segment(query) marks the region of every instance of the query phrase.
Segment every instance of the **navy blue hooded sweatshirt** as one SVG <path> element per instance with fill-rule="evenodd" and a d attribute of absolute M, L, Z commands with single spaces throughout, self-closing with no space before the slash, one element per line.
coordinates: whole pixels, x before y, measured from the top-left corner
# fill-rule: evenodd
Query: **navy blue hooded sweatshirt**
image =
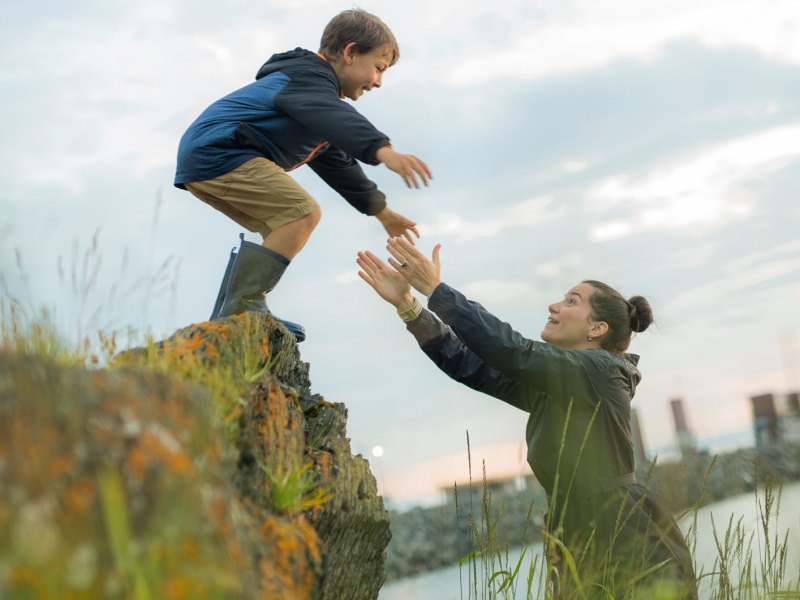
<path fill-rule="evenodd" d="M 180 141 L 174 185 L 185 189 L 184 184 L 212 179 L 231 171 L 252 158 L 266 157 L 288 172 L 306 163 L 329 185 L 347 200 L 354 208 L 367 215 L 378 214 L 386 205 L 385 196 L 364 173 L 357 161 L 373 165 L 378 164 L 375 155 L 381 147 L 389 145 L 389 138 L 341 98 L 338 77 L 330 64 L 315 52 L 297 48 L 291 51 L 273 55 L 258 71 L 255 81 L 213 103 L 191 125 Z"/>

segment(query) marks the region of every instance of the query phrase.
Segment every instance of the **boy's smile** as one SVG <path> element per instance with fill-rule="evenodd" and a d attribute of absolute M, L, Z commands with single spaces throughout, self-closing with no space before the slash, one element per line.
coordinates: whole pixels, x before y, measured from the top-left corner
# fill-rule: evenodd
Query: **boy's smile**
<path fill-rule="evenodd" d="M 333 64 L 339 80 L 342 96 L 355 101 L 362 96 L 364 92 L 381 86 L 383 73 L 391 64 L 392 52 L 389 44 L 374 49 L 366 53 L 358 53 L 353 44 L 345 48 L 342 57 Z"/>

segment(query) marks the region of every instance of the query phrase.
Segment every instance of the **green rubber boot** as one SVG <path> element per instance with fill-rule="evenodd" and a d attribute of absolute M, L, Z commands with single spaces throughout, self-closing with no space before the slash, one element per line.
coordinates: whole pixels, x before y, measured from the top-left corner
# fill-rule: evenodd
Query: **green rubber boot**
<path fill-rule="evenodd" d="M 236 315 L 247 311 L 271 314 L 266 302 L 266 294 L 276 286 L 291 261 L 287 258 L 258 244 L 244 240 L 244 235 L 240 234 L 241 244 L 237 254 L 232 252 L 220 292 L 224 287 L 223 301 L 219 303 L 220 293 L 218 297 L 219 310 L 212 313 L 212 319 Z M 286 326 L 299 342 L 306 339 L 305 329 L 300 325 L 274 317 Z"/>

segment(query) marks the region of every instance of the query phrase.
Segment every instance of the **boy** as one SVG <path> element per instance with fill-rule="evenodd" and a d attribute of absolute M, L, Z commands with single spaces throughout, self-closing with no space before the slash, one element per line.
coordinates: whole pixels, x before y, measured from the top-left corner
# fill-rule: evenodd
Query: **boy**
<path fill-rule="evenodd" d="M 361 9 L 343 11 L 329 22 L 323 33 L 318 53 L 300 49 L 273 55 L 258 71 L 255 81 L 208 106 L 184 134 L 179 145 L 175 185 L 190 192 L 247 229 L 262 234 L 262 246 L 242 239 L 238 254 L 232 251 L 211 317 L 215 319 L 248 311 L 268 312 L 265 295 L 275 287 L 293 257 L 302 249 L 320 218 L 320 206 L 287 172 L 306 163 L 327 183 L 360 212 L 377 218 L 390 236 L 420 237 L 414 222 L 388 208 L 384 195 L 366 176 L 356 160 L 373 165 L 381 164 L 400 175 L 409 188 L 427 184 L 432 174 L 424 162 L 413 156 L 396 153 L 387 138 L 343 99 L 357 100 L 364 92 L 381 86 L 383 72 L 399 59 L 399 49 L 393 34 L 379 18 Z M 300 342 L 305 338 L 305 330 L 297 324 L 283 321 Z"/>

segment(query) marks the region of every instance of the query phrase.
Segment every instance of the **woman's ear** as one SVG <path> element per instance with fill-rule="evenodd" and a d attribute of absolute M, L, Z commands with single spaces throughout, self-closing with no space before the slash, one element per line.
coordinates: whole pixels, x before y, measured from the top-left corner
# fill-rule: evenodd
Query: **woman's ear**
<path fill-rule="evenodd" d="M 598 338 L 602 336 L 607 333 L 609 329 L 608 324 L 604 321 L 597 321 L 591 323 L 590 328 L 590 334 L 592 338 Z"/>

